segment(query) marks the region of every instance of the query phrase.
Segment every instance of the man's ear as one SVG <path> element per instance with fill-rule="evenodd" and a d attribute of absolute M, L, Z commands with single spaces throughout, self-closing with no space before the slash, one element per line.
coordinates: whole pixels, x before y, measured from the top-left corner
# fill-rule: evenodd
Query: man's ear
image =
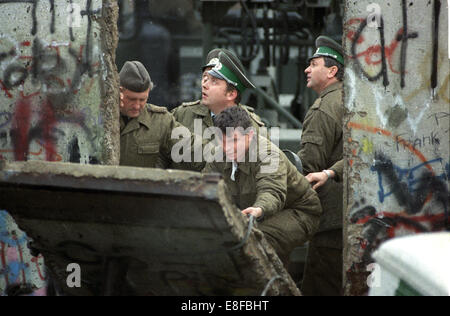
<path fill-rule="evenodd" d="M 227 92 L 227 95 L 230 101 L 233 100 L 235 100 L 237 97 L 238 93 L 236 89 L 232 89 L 232 90 Z"/>
<path fill-rule="evenodd" d="M 332 66 L 330 67 L 329 68 L 328 76 L 331 80 L 331 78 L 335 77 L 338 71 L 338 67 L 336 66 Z"/>

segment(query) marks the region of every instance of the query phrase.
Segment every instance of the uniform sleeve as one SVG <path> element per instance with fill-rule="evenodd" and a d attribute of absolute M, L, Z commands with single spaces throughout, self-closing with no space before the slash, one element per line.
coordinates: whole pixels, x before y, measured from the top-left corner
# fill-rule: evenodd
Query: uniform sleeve
<path fill-rule="evenodd" d="M 172 114 L 176 121 L 179 121 L 180 113 L 183 111 L 180 111 L 180 107 L 182 106 L 179 106 L 175 108 L 170 112 Z"/>
<path fill-rule="evenodd" d="M 313 190 L 306 179 L 305 178 L 306 183 L 304 185 L 305 190 L 303 194 L 299 196 L 302 197 L 296 201 L 295 206 L 297 208 L 303 212 L 314 216 L 320 216 L 322 213 L 322 208 L 320 200 L 316 191 Z"/>
<path fill-rule="evenodd" d="M 264 217 L 267 218 L 272 216 L 283 209 L 286 201 L 287 191 L 287 167 L 282 159 L 272 157 L 272 159 L 277 159 L 277 161 L 270 161 L 270 158 L 265 159 L 260 165 L 256 175 L 256 187 L 257 195 L 253 207 L 260 207 L 263 211 Z M 271 170 L 271 166 L 275 163 L 279 165 L 275 170 Z"/>
<path fill-rule="evenodd" d="M 330 116 L 319 110 L 315 110 L 311 115 L 312 115 L 305 130 L 303 132 L 301 140 L 301 149 L 298 154 L 302 162 L 304 175 L 314 172 L 318 172 L 323 170 L 329 168 L 327 158 L 331 156 L 332 151 L 335 145 L 333 142 L 336 137 L 339 133 L 340 128 Z"/>
<path fill-rule="evenodd" d="M 335 173 L 334 181 L 341 182 L 343 178 L 343 173 L 344 161 L 343 159 L 337 162 L 330 168 L 329 169 L 334 171 Z"/>
<path fill-rule="evenodd" d="M 177 121 L 173 115 L 170 115 L 170 119 L 169 128 L 166 134 L 165 149 L 165 156 L 170 158 L 169 163 L 170 168 L 173 168 L 200 172 L 205 167 L 205 163 L 203 157 L 203 147 L 205 142 L 200 139 L 190 132 L 189 129 Z M 172 158 L 172 149 L 175 147 L 190 150 L 190 162 L 186 161 L 183 161 L 179 163 L 175 163 Z M 179 138 L 172 138 L 172 134 L 173 130 L 178 128 L 180 131 L 184 131 L 183 137 Z M 181 155 L 185 158 L 185 154 L 184 150 L 181 152 L 175 149 L 175 153 Z M 200 153 L 200 158 L 194 155 Z"/>

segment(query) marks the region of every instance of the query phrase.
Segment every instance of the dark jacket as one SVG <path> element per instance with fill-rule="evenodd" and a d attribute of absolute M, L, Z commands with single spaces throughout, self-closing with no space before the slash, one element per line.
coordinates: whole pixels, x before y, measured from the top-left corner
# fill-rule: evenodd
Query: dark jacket
<path fill-rule="evenodd" d="M 167 110 L 166 108 L 148 104 L 139 117 L 132 119 L 126 124 L 123 117 L 120 118 L 120 165 L 129 166 L 167 169 L 172 164 L 171 153 L 172 147 L 180 140 L 171 138 L 173 128 L 182 127 Z"/>
<path fill-rule="evenodd" d="M 343 118 L 344 114 L 343 95 L 343 85 L 341 81 L 330 86 L 323 91 L 310 109 L 306 115 L 304 122 L 301 141 L 301 148 L 298 154 L 303 164 L 303 173 L 306 175 L 313 172 L 319 172 L 325 169 L 336 168 L 339 173 L 338 176 L 342 175 L 341 169 L 342 165 L 338 162 L 343 159 Z M 326 184 L 316 190 L 321 201 L 323 212 L 319 232 L 328 231 L 342 228 L 343 218 L 343 187 L 342 183 L 337 183 L 335 180 L 329 179 Z M 335 247 L 342 247 L 342 240 L 336 243 Z"/>

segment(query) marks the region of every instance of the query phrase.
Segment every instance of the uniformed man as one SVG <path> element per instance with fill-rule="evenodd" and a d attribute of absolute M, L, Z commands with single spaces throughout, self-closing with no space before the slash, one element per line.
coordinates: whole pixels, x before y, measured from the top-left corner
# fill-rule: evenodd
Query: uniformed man
<path fill-rule="evenodd" d="M 243 214 L 252 215 L 259 221 L 258 227 L 264 234 L 266 238 L 276 251 L 282 261 L 286 265 L 293 248 L 300 246 L 310 239 L 318 227 L 321 211 L 320 201 L 315 191 L 311 189 L 309 182 L 302 176 L 281 150 L 268 140 L 257 134 L 256 129 L 252 127 L 251 119 L 246 111 L 241 107 L 231 107 L 218 114 L 215 119 L 215 124 L 222 132 L 221 141 L 219 147 L 226 157 L 223 162 L 214 161 L 206 165 L 204 172 L 218 172 L 222 175 L 234 202 L 241 210 Z"/>
<path fill-rule="evenodd" d="M 153 84 L 149 75 L 143 64 L 138 61 L 127 61 L 124 65 L 120 72 L 120 147 L 120 165 L 141 167 L 158 168 L 167 168 L 172 163 L 171 154 L 172 147 L 180 140 L 171 138 L 172 130 L 181 126 L 167 110 L 165 107 L 161 107 L 150 104 L 146 104 L 149 94 L 153 87 Z"/>
<path fill-rule="evenodd" d="M 342 169 L 343 149 L 343 120 L 344 110 L 343 99 L 344 53 L 342 47 L 330 38 L 323 36 L 319 36 L 316 41 L 317 50 L 309 61 L 310 65 L 305 71 L 307 78 L 307 86 L 320 95 L 306 115 L 304 122 L 301 141 L 301 149 L 298 154 L 302 162 L 305 174 L 313 183 L 315 177 L 307 174 L 321 172 L 329 180 L 321 186 L 315 186 L 320 199 L 323 211 L 319 230 L 310 242 L 302 287 L 303 295 L 338 295 L 342 293 L 343 238 L 342 234 L 343 190 L 342 184 L 328 178 L 334 176 L 335 172 Z"/>
<path fill-rule="evenodd" d="M 213 121 L 213 117 L 225 109 L 232 106 L 238 106 L 244 108 L 250 116 L 252 121 L 252 126 L 258 129 L 264 125 L 259 117 L 254 112 L 253 108 L 240 104 L 241 96 L 244 91 L 248 88 L 254 88 L 254 86 L 246 76 L 244 68 L 239 59 L 229 50 L 222 48 L 218 48 L 210 51 L 207 56 L 206 63 L 202 69 L 203 73 L 202 78 L 202 99 L 194 102 L 184 103 L 172 111 L 173 114 L 177 121 L 188 128 L 192 133 L 196 133 L 203 137 L 204 130 L 214 126 Z M 222 62 L 226 59 L 225 63 L 232 64 L 233 72 L 219 77 L 212 75 L 209 72 L 219 63 L 219 53 L 223 53 Z M 185 165 L 176 164 L 171 168 L 185 169 Z M 195 124 L 196 120 L 201 123 L 201 128 L 195 128 Z"/>

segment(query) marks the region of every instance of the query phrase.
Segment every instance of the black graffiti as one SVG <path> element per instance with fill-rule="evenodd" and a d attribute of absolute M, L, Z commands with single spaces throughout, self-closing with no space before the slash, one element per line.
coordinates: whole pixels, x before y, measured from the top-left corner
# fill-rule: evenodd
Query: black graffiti
<path fill-rule="evenodd" d="M 0 4 L 15 3 L 27 3 L 32 4 L 32 28 L 31 33 L 32 35 L 36 35 L 38 26 L 37 11 L 37 7 L 40 0 L 0 0 Z M 54 0 L 48 0 L 50 5 L 50 10 L 52 14 L 52 16 L 50 22 L 50 31 L 52 35 L 55 31 L 55 9 Z"/>
<path fill-rule="evenodd" d="M 401 49 L 400 73 L 401 77 L 401 88 L 405 88 L 405 75 L 406 71 L 407 53 L 408 39 L 417 37 L 417 33 L 412 34 L 410 35 L 408 31 L 409 31 L 408 26 L 408 22 L 407 7 L 406 0 L 402 0 L 402 6 L 403 28 L 403 32 L 401 42 L 402 42 Z"/>
<path fill-rule="evenodd" d="M 394 168 L 392 161 L 382 153 L 379 152 L 375 154 L 375 164 L 373 168 L 383 176 L 392 189 L 393 195 L 401 206 L 405 207 L 405 211 L 409 214 L 416 214 L 421 211 L 429 195 L 432 194 L 439 203 L 443 206 L 447 218 L 448 216 L 449 194 L 447 187 L 447 185 L 429 171 L 425 171 L 418 180 L 418 184 L 416 190 L 417 194 L 411 194 L 406 183 L 400 181 Z"/>
<path fill-rule="evenodd" d="M 360 221 L 364 222 L 362 235 L 363 237 L 362 246 L 364 250 L 361 258 L 364 267 L 373 261 L 371 255 L 379 246 L 383 242 L 390 238 L 389 234 L 389 230 L 399 227 L 407 228 L 416 232 L 419 233 L 442 230 L 444 226 L 443 223 L 432 223 L 433 228 L 429 229 L 427 227 L 411 218 L 399 215 L 395 216 L 390 216 L 376 217 L 377 211 L 374 207 L 369 205 L 370 206 L 364 206 L 352 214 L 349 221 L 354 224 L 358 223 Z M 354 209 L 359 207 L 359 203 L 355 203 Z M 365 203 L 364 199 L 361 203 Z"/>
<path fill-rule="evenodd" d="M 3 84 L 5 89 L 9 90 L 23 84 L 30 74 L 34 84 L 43 83 L 47 88 L 47 94 L 52 95 L 52 99 L 56 101 L 55 104 L 62 105 L 80 89 L 83 75 L 87 73 L 91 77 L 98 73 L 92 63 L 91 56 L 92 52 L 91 44 L 88 45 L 90 34 L 88 34 L 86 44 L 81 55 L 77 50 L 71 47 L 68 48 L 69 56 L 74 64 L 76 65 L 71 79 L 66 82 L 58 77 L 61 75 L 66 75 L 68 70 L 67 61 L 57 52 L 45 47 L 39 38 L 34 38 L 32 49 L 32 63 L 28 70 L 26 66 L 15 63 L 10 64 L 5 70 L 3 76 Z"/>
<path fill-rule="evenodd" d="M 32 126 L 25 127 L 31 120 L 31 115 L 17 104 L 16 111 L 13 117 L 10 133 L 16 160 L 26 160 L 29 152 L 30 143 L 35 139 L 43 141 L 43 145 L 46 150 L 48 160 L 55 160 L 57 155 L 55 145 L 59 136 L 65 136 L 63 132 L 55 127 L 60 123 L 67 123 L 79 126 L 84 132 L 89 141 L 95 149 L 96 136 L 87 128 L 85 114 L 70 109 L 73 100 L 82 86 L 83 76 L 87 73 L 92 75 L 98 73 L 90 61 L 85 58 L 86 46 L 82 51 L 78 51 L 71 47 L 68 48 L 68 58 L 63 58 L 60 54 L 60 50 L 45 46 L 37 36 L 32 43 L 31 65 L 26 66 L 14 63 L 8 66 L 4 72 L 4 81 L 3 86 L 8 90 L 23 84 L 27 77 L 31 79 L 33 84 L 42 84 L 40 104 L 40 117 L 38 122 Z M 95 157 L 88 156 L 90 164 L 98 164 L 99 160 Z M 74 70 L 72 74 L 68 74 L 68 63 L 74 64 Z M 31 100 L 24 96 L 25 108 L 29 107 Z M 23 100 L 19 99 L 18 104 Z M 26 117 L 26 122 L 22 119 Z"/>
<path fill-rule="evenodd" d="M 375 164 L 373 169 L 380 173 L 386 180 L 392 191 L 393 195 L 400 206 L 404 207 L 406 214 L 379 214 L 374 206 L 368 205 L 364 197 L 360 202 L 356 202 L 350 215 L 349 219 L 352 224 L 363 224 L 363 228 L 361 246 L 364 250 L 362 257 L 362 263 L 365 265 L 373 261 L 371 255 L 375 249 L 377 249 L 380 243 L 390 238 L 396 228 L 401 227 L 417 233 L 435 231 L 450 230 L 450 224 L 448 211 L 449 203 L 449 192 L 446 184 L 441 178 L 434 175 L 430 171 L 425 171 L 417 181 L 417 186 L 414 193 L 410 192 L 407 184 L 399 180 L 392 161 L 382 153 L 375 153 Z M 424 210 L 425 205 L 431 195 L 436 202 L 443 207 L 443 213 L 438 216 L 427 215 L 419 220 L 415 215 Z"/>
<path fill-rule="evenodd" d="M 17 54 L 14 47 L 8 52 L 0 52 L 0 63 L 7 58 L 11 56 L 11 57 L 15 57 Z"/>
<path fill-rule="evenodd" d="M 35 38 L 33 44 L 32 50 L 33 54 L 33 61 L 31 71 L 33 79 L 45 84 L 49 84 L 53 78 L 60 74 L 65 72 L 65 64 L 64 60 L 58 55 L 45 48 L 39 38 Z"/>
<path fill-rule="evenodd" d="M 91 60 L 91 45 L 92 21 L 92 17 L 93 17 L 101 11 L 99 10 L 92 10 L 92 0 L 87 0 L 86 7 L 86 9 L 80 12 L 81 16 L 87 16 L 88 19 L 87 32 L 85 44 L 85 60 L 84 62 L 86 66 L 86 70 L 88 71 L 89 77 L 93 77 L 93 72 L 91 66 L 90 68 Z"/>
<path fill-rule="evenodd" d="M 83 75 L 87 73 L 91 77 L 96 74 L 95 69 L 90 60 L 90 57 L 80 56 L 78 52 L 73 48 L 68 48 L 69 54 L 76 66 L 69 84 L 57 76 L 67 74 L 67 61 L 56 52 L 51 50 L 43 45 L 39 38 L 35 38 L 33 42 L 32 53 L 32 63 L 29 71 L 26 66 L 14 63 L 8 66 L 5 70 L 3 83 L 5 88 L 9 90 L 20 85 L 31 75 L 34 84 L 40 83 L 46 85 L 47 89 L 47 94 L 52 95 L 52 99 L 57 102 L 54 104 L 62 105 L 80 89 Z M 89 52 L 85 46 L 84 55 L 89 55 Z"/>
<path fill-rule="evenodd" d="M 71 42 L 74 42 L 75 40 L 74 33 L 73 35 L 72 19 L 70 20 L 71 22 L 69 26 L 69 33 Z M 69 0 L 70 6 L 71 11 L 70 14 L 73 15 L 74 11 L 73 1 L 71 0 Z"/>
<path fill-rule="evenodd" d="M 356 58 L 356 64 L 359 69 L 363 74 L 369 81 L 377 81 L 382 75 L 383 79 L 383 84 L 386 88 L 389 84 L 387 69 L 387 65 L 385 49 L 384 24 L 384 20 L 382 16 L 380 16 L 380 25 L 378 29 L 380 37 L 381 47 L 381 53 L 382 57 L 381 59 L 382 63 L 382 67 L 379 73 L 373 76 L 369 75 L 364 69 L 360 62 Z M 352 43 L 351 50 L 352 56 L 356 56 L 356 50 L 357 44 L 363 32 L 367 26 L 367 20 L 363 20 L 360 25 L 357 31 Z"/>
<path fill-rule="evenodd" d="M 429 120 L 432 117 L 434 117 L 435 121 L 437 126 L 440 126 L 440 122 L 441 120 L 446 118 L 449 119 L 450 117 L 450 113 L 446 112 L 438 112 L 433 114 L 429 116 L 428 117 Z"/>
<path fill-rule="evenodd" d="M 405 0 L 402 0 L 402 13 L 403 25 L 402 32 L 398 34 L 395 40 L 401 42 L 400 65 L 400 77 L 401 88 L 405 88 L 405 79 L 407 59 L 408 40 L 418 38 L 418 32 L 409 32 L 408 21 L 408 8 Z M 389 80 L 387 62 L 385 36 L 385 29 L 384 18 L 380 15 L 378 30 L 380 39 L 381 53 L 381 69 L 376 75 L 371 75 L 366 72 L 360 61 L 356 57 L 356 66 L 363 75 L 370 81 L 378 81 L 382 76 L 383 80 L 383 84 L 385 88 L 390 84 Z M 357 56 L 356 49 L 363 32 L 369 24 L 366 18 L 360 23 L 359 27 L 354 36 L 351 47 L 351 54 L 355 57 Z M 435 36 L 438 36 L 438 26 L 434 26 L 436 30 Z M 439 21 L 435 22 L 438 25 Z"/>
<path fill-rule="evenodd" d="M 20 65 L 16 64 L 13 64 L 7 67 L 7 68 L 4 72 L 4 85 L 6 89 L 10 89 L 14 87 L 18 86 L 24 83 L 28 76 L 28 72 L 26 68 Z M 15 76 L 16 74 L 20 74 L 20 76 L 19 77 Z"/>
<path fill-rule="evenodd" d="M 75 137 L 69 142 L 68 147 L 69 159 L 68 161 L 72 163 L 81 163 L 81 156 L 80 152 L 79 141 L 77 137 Z M 96 157 L 89 156 L 89 164 L 93 165 L 97 164 L 101 164 L 100 163 Z M 86 133 L 86 135 L 87 133 L 89 138 L 90 136 L 90 132 L 87 128 L 84 129 Z"/>
<path fill-rule="evenodd" d="M 421 147 L 428 146 L 437 146 L 441 144 L 440 138 L 436 137 L 439 136 L 433 131 L 428 135 L 424 135 L 421 137 L 417 137 L 413 139 L 407 139 L 403 136 L 407 134 L 400 134 L 395 137 L 396 145 L 397 152 L 400 152 L 404 147 L 405 141 L 413 146 L 414 149 L 423 148 Z"/>
<path fill-rule="evenodd" d="M 432 37 L 433 45 L 432 43 L 433 50 L 432 64 L 431 83 L 431 87 L 433 90 L 437 88 L 438 82 L 437 84 L 438 70 L 438 63 L 439 41 L 439 23 L 441 4 L 441 0 L 434 0 L 433 13 Z"/>

